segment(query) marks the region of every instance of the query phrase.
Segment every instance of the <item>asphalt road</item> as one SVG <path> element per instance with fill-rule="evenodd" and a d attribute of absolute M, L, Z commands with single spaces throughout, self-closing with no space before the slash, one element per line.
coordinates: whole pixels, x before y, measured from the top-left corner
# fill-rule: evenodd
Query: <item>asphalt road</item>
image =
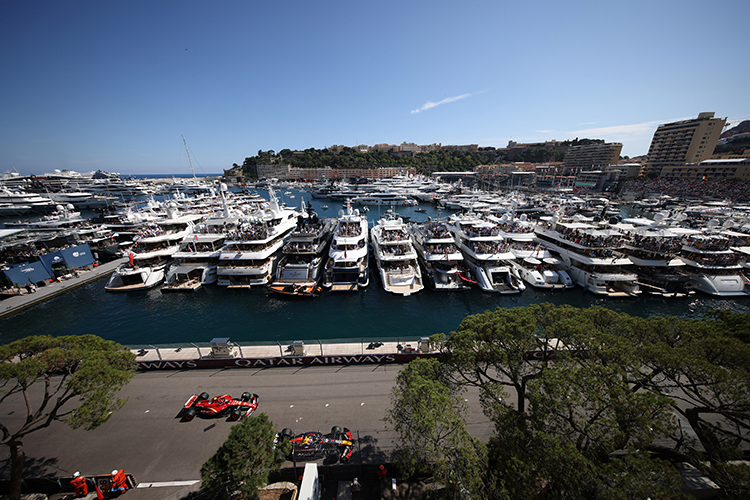
<path fill-rule="evenodd" d="M 162 483 L 200 479 L 200 466 L 224 443 L 232 424 L 224 419 L 197 419 L 184 423 L 176 417 L 187 399 L 194 393 L 207 392 L 212 396 L 225 393 L 239 396 L 244 390 L 260 395 L 257 413 L 266 413 L 278 430 L 288 427 L 297 432 L 316 430 L 329 432 L 332 426 L 348 427 L 359 441 L 350 463 L 380 463 L 393 447 L 396 435 L 384 421 L 384 411 L 389 406 L 392 387 L 401 365 L 348 366 L 139 372 L 120 394 L 129 399 L 125 407 L 114 414 L 107 423 L 91 431 L 73 430 L 58 422 L 27 437 L 24 444 L 27 458 L 26 476 L 70 476 L 76 470 L 85 475 L 105 474 L 116 468 L 133 473 L 141 483 Z M 128 492 L 127 499 L 181 499 L 197 486 L 155 486 L 149 489 L 141 488 Z M 469 394 L 468 430 L 475 436 L 486 439 L 492 433 L 492 424 L 482 415 L 476 394 Z M 5 402 L 0 409 L 0 421 L 15 430 L 25 415 L 21 398 Z M 8 478 L 8 448 L 1 448 L 0 453 L 2 478 Z"/>

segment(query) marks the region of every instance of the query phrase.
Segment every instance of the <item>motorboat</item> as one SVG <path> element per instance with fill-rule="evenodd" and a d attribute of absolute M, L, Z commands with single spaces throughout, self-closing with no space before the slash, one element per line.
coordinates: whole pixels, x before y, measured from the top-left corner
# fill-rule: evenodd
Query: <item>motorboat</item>
<path fill-rule="evenodd" d="M 417 254 L 418 260 L 421 265 L 428 284 L 432 289 L 442 291 L 465 291 L 470 289 L 472 282 L 469 271 L 465 264 L 463 255 L 455 242 L 455 237 L 448 229 L 444 221 L 430 219 L 422 224 L 413 223 L 408 226 L 411 234 Z"/>
<path fill-rule="evenodd" d="M 407 296 L 420 291 L 424 287 L 415 249 L 410 234 L 407 232 L 405 222 L 390 211 L 375 224 L 371 231 L 372 245 L 383 287 L 388 292 L 400 295 Z"/>
<path fill-rule="evenodd" d="M 323 267 L 326 257 L 326 252 L 331 241 L 336 221 L 330 218 L 319 218 L 316 213 L 304 208 L 304 204 L 296 226 L 282 251 L 282 257 L 278 264 L 274 280 L 268 287 L 270 292 L 281 295 L 311 297 L 318 296 L 321 290 L 320 284 L 323 274 Z"/>
<path fill-rule="evenodd" d="M 471 272 L 472 278 L 483 291 L 505 294 L 513 294 L 522 292 L 527 287 L 516 273 L 511 263 L 516 258 L 511 250 L 509 243 L 505 241 L 500 233 L 500 227 L 490 219 L 478 215 L 472 212 L 451 215 L 447 221 L 447 227 L 455 237 L 460 249 Z"/>
<path fill-rule="evenodd" d="M 553 217 L 542 217 L 541 222 L 534 227 L 537 240 L 543 245 L 558 254 L 573 281 L 592 293 L 614 297 L 630 297 L 639 295 L 641 291 L 638 284 L 638 276 L 632 270 L 632 261 L 621 251 L 627 240 L 625 235 L 613 228 L 594 224 L 580 216 L 564 219 L 557 215 Z"/>
<path fill-rule="evenodd" d="M 157 221 L 142 229 L 129 253 L 129 261 L 121 265 L 114 271 L 105 287 L 105 291 L 116 292 L 126 292 L 146 290 L 154 287 L 162 283 L 166 276 L 167 269 L 185 237 L 192 232 L 195 222 L 205 217 L 200 214 L 192 214 L 178 215 L 176 207 L 170 207 L 169 217 Z"/>
<path fill-rule="evenodd" d="M 731 250 L 732 240 L 725 234 L 721 234 L 717 220 L 712 219 L 703 234 L 692 234 L 684 237 L 678 258 L 686 264 L 685 270 L 690 276 L 692 287 L 700 292 L 719 297 L 741 297 L 748 296 L 747 287 L 743 273 L 742 259 L 739 254 Z"/>
<path fill-rule="evenodd" d="M 346 208 L 339 210 L 338 218 L 325 269 L 323 286 L 333 291 L 355 291 L 369 285 L 369 262 L 368 245 L 369 235 L 367 218 L 351 206 L 351 202 L 347 201 Z"/>
<path fill-rule="evenodd" d="M 217 285 L 232 288 L 248 288 L 267 285 L 273 278 L 281 251 L 297 223 L 298 211 L 280 206 L 273 188 L 269 187 L 269 201 L 252 210 L 249 215 L 245 215 L 238 221 L 236 229 L 228 233 L 219 257 L 218 276 Z"/>

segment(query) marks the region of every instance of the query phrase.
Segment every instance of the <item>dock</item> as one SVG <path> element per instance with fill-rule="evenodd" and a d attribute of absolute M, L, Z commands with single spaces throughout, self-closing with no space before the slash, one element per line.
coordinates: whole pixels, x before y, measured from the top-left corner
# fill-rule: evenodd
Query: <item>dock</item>
<path fill-rule="evenodd" d="M 0 302 L 0 318 L 13 314 L 28 307 L 53 298 L 72 289 L 82 286 L 91 282 L 109 276 L 121 264 L 127 262 L 127 258 L 120 258 L 97 266 L 87 270 L 83 269 L 78 269 L 75 275 L 71 274 L 69 277 L 48 283 L 45 286 L 37 287 L 35 292 L 28 292 L 25 288 L 21 287 L 21 293 L 12 296 L 5 299 Z"/>

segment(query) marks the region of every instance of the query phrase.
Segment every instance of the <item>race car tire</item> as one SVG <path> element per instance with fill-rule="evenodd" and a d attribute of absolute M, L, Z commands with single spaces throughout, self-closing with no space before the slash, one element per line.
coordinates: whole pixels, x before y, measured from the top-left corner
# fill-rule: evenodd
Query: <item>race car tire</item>
<path fill-rule="evenodd" d="M 337 426 L 333 426 L 335 427 L 332 427 L 331 432 L 332 434 L 336 435 L 336 437 L 343 432 L 341 427 Z"/>
<path fill-rule="evenodd" d="M 244 402 L 247 402 L 251 400 L 252 396 L 252 394 L 248 392 L 243 392 L 241 396 L 241 400 Z"/>
<path fill-rule="evenodd" d="M 292 430 L 288 428 L 284 428 L 281 432 L 280 435 L 283 437 L 291 437 L 293 434 Z"/>
<path fill-rule="evenodd" d="M 337 451 L 330 451 L 327 456 L 328 461 L 331 463 L 335 463 L 338 461 L 339 455 Z"/>
<path fill-rule="evenodd" d="M 209 398 L 209 394 L 206 392 L 202 392 L 198 397 L 197 399 L 198 401 L 203 400 L 208 400 Z"/>
<path fill-rule="evenodd" d="M 239 411 L 235 410 L 236 411 L 232 411 L 229 416 L 229 420 L 234 421 L 240 420 L 241 414 Z"/>
<path fill-rule="evenodd" d="M 283 452 L 278 450 L 275 453 L 275 461 L 278 462 L 283 462 L 287 459 L 286 458 Z"/>
<path fill-rule="evenodd" d="M 184 413 L 183 417 L 185 421 L 191 421 L 195 418 L 196 414 L 196 412 L 194 409 L 190 408 Z"/>

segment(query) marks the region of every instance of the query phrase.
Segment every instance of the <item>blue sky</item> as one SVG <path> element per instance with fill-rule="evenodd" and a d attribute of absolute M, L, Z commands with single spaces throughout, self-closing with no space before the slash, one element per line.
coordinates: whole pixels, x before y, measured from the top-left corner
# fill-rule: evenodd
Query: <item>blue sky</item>
<path fill-rule="evenodd" d="M 511 1 L 276 1 L 44 1 L 0 0 L 0 172 L 43 173 L 55 170 L 182 174 L 191 172 L 181 136 L 186 138 L 197 173 L 217 173 L 263 150 L 322 148 L 335 144 L 434 143 L 505 147 L 509 140 L 525 142 L 588 137 L 623 143 L 623 156 L 645 155 L 657 125 L 711 111 L 730 120 L 750 119 L 749 1 L 745 0 Z"/>

